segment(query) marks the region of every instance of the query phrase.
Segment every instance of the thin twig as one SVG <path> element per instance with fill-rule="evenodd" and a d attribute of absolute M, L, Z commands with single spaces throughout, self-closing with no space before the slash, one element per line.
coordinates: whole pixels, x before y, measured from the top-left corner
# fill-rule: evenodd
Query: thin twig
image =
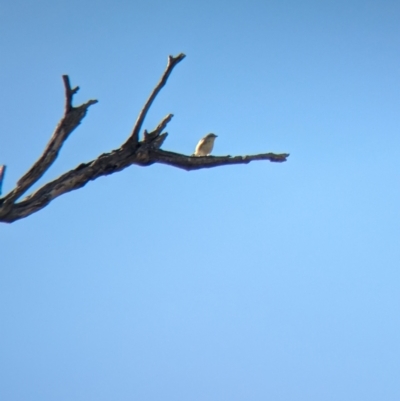
<path fill-rule="evenodd" d="M 67 75 L 63 75 L 62 77 L 64 85 L 65 91 L 65 114 L 67 114 L 73 107 L 72 105 L 73 95 L 77 93 L 79 89 L 79 86 L 76 87 L 72 89 L 70 83 L 69 76 Z"/>
<path fill-rule="evenodd" d="M 163 74 L 159 82 L 153 90 L 151 94 L 140 112 L 136 121 L 134 127 L 130 136 L 126 142 L 123 146 L 124 147 L 127 145 L 136 145 L 139 141 L 139 135 L 142 125 L 147 114 L 154 100 L 160 91 L 165 85 L 167 81 L 169 76 L 176 65 L 186 57 L 185 54 L 182 53 L 175 57 L 171 56 L 168 57 L 168 63 L 166 69 Z"/>
<path fill-rule="evenodd" d="M 148 133 L 147 130 L 144 130 L 144 141 L 146 142 L 150 141 L 154 139 L 161 134 L 161 133 L 166 127 L 173 117 L 173 114 L 168 114 L 158 125 L 152 132 Z"/>

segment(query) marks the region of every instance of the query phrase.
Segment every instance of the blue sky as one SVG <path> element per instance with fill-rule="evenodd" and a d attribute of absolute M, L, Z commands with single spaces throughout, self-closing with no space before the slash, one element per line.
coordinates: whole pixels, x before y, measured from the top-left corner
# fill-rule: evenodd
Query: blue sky
<path fill-rule="evenodd" d="M 151 130 L 167 113 L 174 113 L 163 148 L 191 155 L 199 138 L 209 131 L 217 133 L 214 155 L 290 152 L 287 164 L 263 162 L 187 173 L 167 166 L 132 167 L 114 175 L 98 179 L 79 190 L 60 197 L 43 210 L 11 225 L 1 224 L 0 313 L 0 399 L 9 401 L 92 400 L 252 400 L 359 401 L 400 399 L 400 262 L 400 172 L 399 168 L 400 146 L 400 4 L 395 1 L 152 1 L 0 1 L 0 164 L 8 165 L 2 192 L 7 192 L 39 156 L 63 112 L 62 74 L 68 73 L 73 84 L 81 87 L 74 104 L 95 98 L 99 100 L 66 143 L 60 155 L 38 186 L 83 162 L 120 146 L 129 134 L 140 108 L 165 68 L 167 56 L 184 52 L 188 57 L 177 66 L 143 125 Z"/>

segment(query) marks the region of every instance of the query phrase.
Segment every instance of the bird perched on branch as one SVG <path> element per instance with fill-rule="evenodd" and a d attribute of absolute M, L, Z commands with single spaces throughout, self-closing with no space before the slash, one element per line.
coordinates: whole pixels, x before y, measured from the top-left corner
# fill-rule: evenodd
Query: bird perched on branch
<path fill-rule="evenodd" d="M 215 139 L 218 136 L 213 133 L 209 133 L 199 141 L 196 147 L 194 154 L 194 156 L 209 156 L 213 148 L 214 143 Z"/>

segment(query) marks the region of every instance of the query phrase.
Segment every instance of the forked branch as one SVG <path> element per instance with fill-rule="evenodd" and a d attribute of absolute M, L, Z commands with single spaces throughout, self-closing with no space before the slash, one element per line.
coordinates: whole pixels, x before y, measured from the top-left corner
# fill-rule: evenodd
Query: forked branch
<path fill-rule="evenodd" d="M 65 90 L 65 110 L 62 118 L 56 128 L 42 155 L 40 157 L 18 182 L 14 190 L 13 190 L 1 200 L 0 219 L 3 212 L 11 207 L 17 199 L 21 196 L 33 185 L 37 182 L 55 161 L 62 146 L 68 137 L 72 132 L 80 123 L 85 116 L 89 107 L 93 104 L 97 103 L 97 100 L 91 100 L 77 107 L 72 106 L 73 95 L 78 91 L 79 87 L 71 89 L 68 76 L 64 75 L 63 79 Z"/>
<path fill-rule="evenodd" d="M 64 74 L 63 79 L 65 91 L 65 108 L 64 113 L 42 155 L 19 181 L 14 189 L 0 200 L 0 222 L 6 222 L 10 223 L 28 216 L 47 206 L 53 199 L 65 193 L 81 188 L 90 181 L 102 176 L 112 174 L 132 165 L 147 166 L 156 163 L 164 164 L 183 169 L 188 171 L 234 164 L 246 164 L 254 160 L 268 160 L 272 162 L 285 162 L 289 154 L 282 154 L 268 153 L 246 156 L 209 156 L 199 157 L 180 154 L 160 149 L 168 134 L 163 132 L 174 115 L 170 114 L 163 118 L 157 127 L 151 132 L 144 131 L 141 141 L 139 136 L 145 117 L 157 95 L 166 83 L 173 69 L 186 55 L 182 54 L 175 57 L 169 56 L 167 66 L 160 80 L 145 103 L 138 116 L 131 134 L 121 147 L 108 153 L 103 154 L 88 163 L 83 163 L 54 180 L 49 182 L 20 201 L 17 200 L 24 194 L 38 181 L 54 162 L 64 142 L 85 116 L 89 107 L 98 101 L 90 100 L 77 107 L 72 106 L 73 97 L 80 87 L 71 88 L 69 77 Z"/>
<path fill-rule="evenodd" d="M 138 143 L 139 139 L 139 135 L 142 125 L 147 114 L 153 102 L 158 94 L 165 85 L 172 71 L 176 65 L 186 57 L 183 53 L 182 53 L 175 57 L 171 56 L 168 57 L 168 61 L 166 69 L 163 74 L 159 82 L 154 89 L 145 104 L 143 108 L 139 114 L 135 124 L 131 135 L 123 146 L 127 146 L 130 145 L 134 146 Z"/>

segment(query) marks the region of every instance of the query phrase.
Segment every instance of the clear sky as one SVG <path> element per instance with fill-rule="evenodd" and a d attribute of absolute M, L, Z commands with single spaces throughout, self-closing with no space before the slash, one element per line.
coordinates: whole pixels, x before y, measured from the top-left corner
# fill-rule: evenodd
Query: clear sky
<path fill-rule="evenodd" d="M 165 69 L 167 56 L 184 52 L 188 57 L 177 66 L 143 126 L 151 130 L 168 113 L 174 113 L 163 148 L 191 155 L 198 140 L 209 131 L 218 134 L 213 154 L 291 153 L 286 164 L 263 162 L 191 172 L 158 165 L 145 168 L 133 166 L 120 173 L 99 179 L 58 199 L 38 213 L 10 225 L 0 224 L 0 399 L 6 401 L 106 401 L 110 400 L 233 401 L 399 401 L 400 393 L 400 4 L 397 0 L 333 1 L 234 1 L 0 0 L 0 164 L 7 164 L 3 193 L 12 189 L 18 179 L 40 155 L 63 111 L 62 74 L 69 74 L 73 85 L 81 86 L 75 105 L 92 98 L 100 99 L 66 143 L 61 154 L 39 185 L 84 162 L 120 146 L 129 134 L 141 106 Z"/>

